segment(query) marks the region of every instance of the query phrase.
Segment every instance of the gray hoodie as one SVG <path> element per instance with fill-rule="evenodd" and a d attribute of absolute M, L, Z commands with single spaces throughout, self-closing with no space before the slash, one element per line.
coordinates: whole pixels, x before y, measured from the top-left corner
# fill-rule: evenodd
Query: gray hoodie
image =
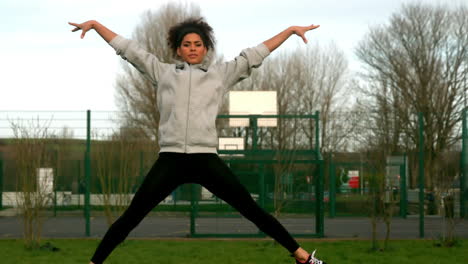
<path fill-rule="evenodd" d="M 269 49 L 262 43 L 255 47 L 243 50 L 234 60 L 209 66 L 203 64 L 189 65 L 188 63 L 168 64 L 160 62 L 156 56 L 144 50 L 134 41 L 117 36 L 109 43 L 121 57 L 129 62 L 158 88 L 157 104 L 160 113 L 159 138 L 160 152 L 199 153 L 217 153 L 218 140 L 215 123 L 223 95 L 233 85 L 250 75 L 252 69 L 260 66 L 263 61 L 270 53 Z"/>

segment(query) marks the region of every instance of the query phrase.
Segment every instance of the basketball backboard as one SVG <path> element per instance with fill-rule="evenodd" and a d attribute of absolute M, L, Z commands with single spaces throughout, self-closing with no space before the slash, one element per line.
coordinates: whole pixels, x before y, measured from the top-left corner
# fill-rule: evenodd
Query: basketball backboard
<path fill-rule="evenodd" d="M 276 91 L 231 91 L 229 95 L 229 115 L 277 115 L 277 95 Z M 231 118 L 228 124 L 232 127 L 249 127 L 249 119 L 245 118 Z M 257 125 L 259 127 L 277 127 L 277 118 L 259 118 Z"/>

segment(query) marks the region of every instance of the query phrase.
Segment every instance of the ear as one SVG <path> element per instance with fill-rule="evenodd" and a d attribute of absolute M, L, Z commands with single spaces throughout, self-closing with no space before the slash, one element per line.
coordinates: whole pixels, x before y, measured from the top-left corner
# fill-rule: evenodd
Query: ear
<path fill-rule="evenodd" d="M 179 57 L 183 57 L 181 55 L 180 47 L 178 47 L 176 51 L 176 52 Z"/>

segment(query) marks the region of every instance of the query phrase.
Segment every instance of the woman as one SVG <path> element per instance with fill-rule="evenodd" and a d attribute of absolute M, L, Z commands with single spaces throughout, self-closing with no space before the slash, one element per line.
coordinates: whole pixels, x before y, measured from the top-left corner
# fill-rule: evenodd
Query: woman
<path fill-rule="evenodd" d="M 148 173 L 129 206 L 122 216 L 113 223 L 98 246 L 90 262 L 96 264 L 102 263 L 120 242 L 125 239 L 131 230 L 135 228 L 146 215 L 178 186 L 185 183 L 195 183 L 200 184 L 235 208 L 245 217 L 254 223 L 259 229 L 273 238 L 290 252 L 296 259 L 296 263 L 310 263 L 319 264 L 324 263 L 300 247 L 283 226 L 273 217 L 258 206 L 249 193 L 227 166 L 218 156 L 216 149 L 218 143 L 215 122 L 223 93 L 232 86 L 250 75 L 252 68 L 259 67 L 265 58 L 293 34 L 300 36 L 307 44 L 305 33 L 318 27 L 318 25 L 290 27 L 272 38 L 255 47 L 243 50 L 241 54 L 232 61 L 209 66 L 205 56 L 209 50 L 214 48 L 213 30 L 203 18 L 186 20 L 172 27 L 169 32 L 167 40 L 171 49 L 182 62 L 174 64 L 161 63 L 157 57 L 140 48 L 136 42 L 123 38 L 96 21 L 92 20 L 81 24 L 68 23 L 75 27 L 72 31 L 82 30 L 81 39 L 89 30 L 93 29 L 116 50 L 117 54 L 129 62 L 158 88 L 158 108 L 160 113 L 159 134 L 160 153 L 157 160 Z"/>

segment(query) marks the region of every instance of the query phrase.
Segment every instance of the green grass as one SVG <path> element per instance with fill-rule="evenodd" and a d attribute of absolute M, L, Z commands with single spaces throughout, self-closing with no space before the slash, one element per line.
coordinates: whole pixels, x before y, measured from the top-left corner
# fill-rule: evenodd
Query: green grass
<path fill-rule="evenodd" d="M 251 264 L 273 263 L 278 264 L 291 264 L 295 262 L 282 247 L 270 241 L 260 240 L 241 241 L 237 240 L 184 240 L 180 241 L 170 240 L 127 240 L 114 251 L 105 263 L 110 264 L 155 263 L 172 264 L 187 263 L 194 264 L 221 263 L 232 264 L 236 263 Z M 369 250 L 371 245 L 370 241 L 316 241 L 300 241 L 303 247 L 310 250 L 317 248 L 319 256 L 331 264 L 356 263 L 409 263 L 413 264 L 422 263 L 438 264 L 447 263 L 455 264 L 467 263 L 468 255 L 468 240 L 461 240 L 458 246 L 451 248 L 443 248 L 434 246 L 435 242 L 427 240 L 415 240 L 391 241 L 389 250 L 384 252 L 373 252 Z M 24 264 L 61 263 L 79 263 L 86 264 L 100 240 L 88 239 L 56 239 L 43 241 L 43 243 L 48 242 L 61 249 L 56 252 L 44 250 L 24 250 L 23 240 L 0 240 L 0 251 L 1 263 L 5 264 L 16 263 Z"/>

